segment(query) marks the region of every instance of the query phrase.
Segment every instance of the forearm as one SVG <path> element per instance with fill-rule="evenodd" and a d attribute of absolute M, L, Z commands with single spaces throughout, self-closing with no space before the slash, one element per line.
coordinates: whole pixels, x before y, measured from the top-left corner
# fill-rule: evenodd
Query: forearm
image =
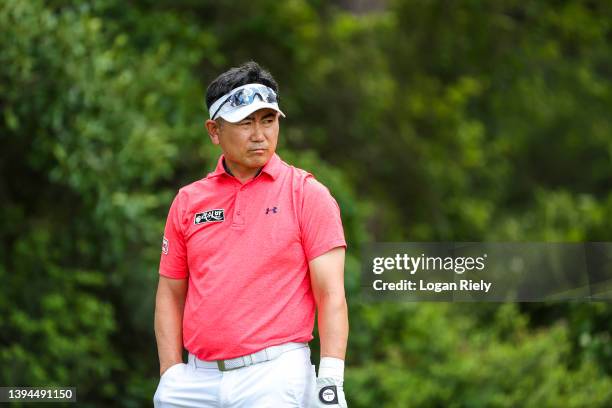
<path fill-rule="evenodd" d="M 348 317 L 348 309 L 344 293 L 338 294 L 329 293 L 320 297 L 317 307 L 318 311 L 318 323 L 320 342 L 321 357 L 332 357 L 344 360 L 345 358 L 349 328 Z"/>
<path fill-rule="evenodd" d="M 182 324 L 184 305 L 184 299 L 160 288 L 157 294 L 154 324 L 160 365 L 160 373 L 162 373 L 169 367 L 175 364 L 182 362 L 182 353 L 183 349 L 182 336 Z"/>

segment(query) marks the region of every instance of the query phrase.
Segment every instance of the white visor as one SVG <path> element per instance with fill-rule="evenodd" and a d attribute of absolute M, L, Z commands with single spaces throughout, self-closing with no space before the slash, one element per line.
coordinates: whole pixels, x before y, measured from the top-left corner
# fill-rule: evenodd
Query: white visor
<path fill-rule="evenodd" d="M 277 102 L 268 102 L 265 97 L 261 95 L 260 91 L 271 92 L 276 98 L 276 93 L 270 88 L 258 83 L 251 83 L 233 89 L 229 92 L 216 100 L 211 106 L 209 110 L 209 117 L 213 120 L 220 117 L 229 122 L 234 123 L 238 122 L 257 110 L 268 108 L 275 110 L 285 117 L 284 113 L 280 110 Z M 235 106 L 230 99 L 239 91 L 245 89 L 252 90 L 252 101 L 242 106 Z"/>

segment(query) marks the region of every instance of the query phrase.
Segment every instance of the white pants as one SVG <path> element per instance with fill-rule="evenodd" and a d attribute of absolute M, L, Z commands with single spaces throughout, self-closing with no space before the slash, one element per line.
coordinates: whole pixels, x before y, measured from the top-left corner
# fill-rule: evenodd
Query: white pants
<path fill-rule="evenodd" d="M 310 360 L 310 347 L 303 347 L 285 352 L 275 359 L 228 371 L 220 371 L 215 367 L 198 367 L 197 360 L 191 356 L 187 364 L 182 363 L 171 366 L 162 376 L 153 399 L 155 408 L 211 407 L 222 408 L 260 408 L 309 407 L 315 391 L 316 381 L 315 369 Z"/>

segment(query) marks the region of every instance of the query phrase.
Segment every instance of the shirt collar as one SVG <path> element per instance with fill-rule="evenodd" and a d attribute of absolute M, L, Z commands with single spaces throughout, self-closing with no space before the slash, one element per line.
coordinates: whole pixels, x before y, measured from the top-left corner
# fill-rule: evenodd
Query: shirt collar
<path fill-rule="evenodd" d="M 261 173 L 265 173 L 269 175 L 273 180 L 277 179 L 279 175 L 281 170 L 282 162 L 279 156 L 275 152 L 269 160 L 264 166 L 261 171 Z M 217 165 L 214 171 L 207 176 L 210 177 L 216 177 L 224 174 L 232 176 L 226 172 L 223 163 L 224 155 L 221 155 L 218 160 Z"/>

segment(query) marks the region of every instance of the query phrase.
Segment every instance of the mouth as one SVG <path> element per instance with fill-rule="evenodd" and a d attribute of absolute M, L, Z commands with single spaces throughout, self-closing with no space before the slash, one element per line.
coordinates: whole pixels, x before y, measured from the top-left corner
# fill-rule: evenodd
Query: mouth
<path fill-rule="evenodd" d="M 267 149 L 263 148 L 256 148 L 254 149 L 249 149 L 249 152 L 253 153 L 257 153 L 259 154 L 267 152 Z"/>

